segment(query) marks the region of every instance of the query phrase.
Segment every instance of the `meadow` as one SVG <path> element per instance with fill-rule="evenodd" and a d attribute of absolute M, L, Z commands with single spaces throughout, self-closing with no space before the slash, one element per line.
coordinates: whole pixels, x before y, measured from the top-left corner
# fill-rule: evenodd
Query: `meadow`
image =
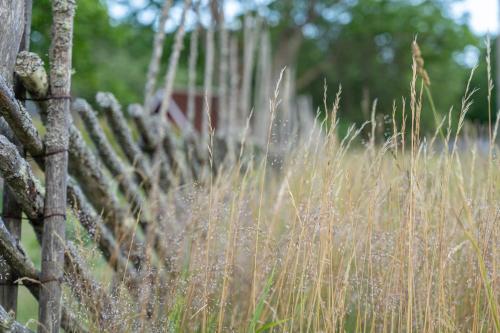
<path fill-rule="evenodd" d="M 461 112 L 449 113 L 433 136 L 419 135 L 419 115 L 423 110 L 416 61 L 408 106 L 395 107 L 392 118 L 384 126 L 391 129 L 388 138 L 379 138 L 375 118 L 361 126 L 351 126 L 344 137 L 338 137 L 336 126 L 341 94 L 324 106 L 331 104 L 330 118 L 317 120 L 313 132 L 291 148 L 279 163 L 270 158 L 252 159 L 253 155 L 243 153 L 232 163 L 225 163 L 216 175 L 207 176 L 206 185 L 188 184 L 171 191 L 170 200 L 161 203 L 165 213 L 163 217 L 168 234 L 169 267 L 165 267 L 168 279 L 161 279 L 153 272 L 142 283 L 143 311 L 138 314 L 135 302 L 130 299 L 125 281 L 111 279 L 112 273 L 76 221 L 67 223 L 73 239 L 79 244 L 80 252 L 113 295 L 118 311 L 109 315 L 118 320 L 130 331 L 271 332 L 499 332 L 500 232 L 500 172 L 497 145 L 480 146 L 463 119 L 473 99 L 473 90 L 465 91 Z M 21 322 L 33 317 L 27 299 L 20 308 Z M 80 307 L 67 291 L 65 301 L 83 314 L 94 310 Z M 407 128 L 399 128 L 395 117 L 399 112 L 409 119 Z M 279 89 L 277 89 L 270 110 L 272 115 L 279 107 Z M 491 143 L 495 142 L 498 130 L 498 119 L 491 129 Z M 270 129 L 266 155 L 273 144 Z M 24 243 L 34 236 L 24 235 Z M 367 141 L 360 137 L 369 132 Z"/>

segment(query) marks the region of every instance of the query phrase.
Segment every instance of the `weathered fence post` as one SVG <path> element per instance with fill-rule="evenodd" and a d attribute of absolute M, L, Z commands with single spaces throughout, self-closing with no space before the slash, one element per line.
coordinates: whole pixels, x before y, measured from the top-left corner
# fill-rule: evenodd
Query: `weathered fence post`
<path fill-rule="evenodd" d="M 188 90 L 187 113 L 187 117 L 191 125 L 195 126 L 195 118 L 196 102 L 195 98 L 196 88 L 196 79 L 197 73 L 196 68 L 198 60 L 199 46 L 199 36 L 201 29 L 200 19 L 199 14 L 199 9 L 200 3 L 199 1 L 194 4 L 194 8 L 196 20 L 196 24 L 191 33 L 190 38 L 189 54 L 188 63 Z"/>
<path fill-rule="evenodd" d="M 0 8 L 4 8 L 6 11 L 0 11 L 0 20 L 3 24 L 0 27 L 0 74 L 6 78 L 8 85 L 14 85 L 13 74 L 13 68 L 18 50 L 28 49 L 29 41 L 31 14 L 31 0 L 20 1 L 7 4 L 2 0 L 0 3 Z M 18 278 L 14 275 L 14 271 L 2 260 L 0 263 L 0 305 L 4 307 L 7 311 L 17 311 L 17 300 L 18 288 L 13 282 Z M 22 211 L 12 195 L 10 188 L 5 185 L 3 193 L 3 210 L 2 212 L 7 228 L 18 243 L 21 233 L 21 221 Z M 5 128 L 5 134 L 13 138 L 10 129 Z M 16 89 L 16 93 L 22 94 L 22 89 Z"/>
<path fill-rule="evenodd" d="M 50 55 L 50 94 L 49 108 L 47 116 L 47 132 L 45 140 L 46 190 L 44 212 L 44 229 L 42 239 L 42 262 L 39 319 L 40 323 L 39 332 L 59 332 L 61 308 L 61 281 L 63 277 L 64 250 L 65 244 L 66 198 L 66 186 L 68 162 L 70 93 L 71 87 L 73 20 L 76 4 L 76 0 L 52 0 L 52 7 L 53 16 L 52 41 Z"/>
<path fill-rule="evenodd" d="M 218 32 L 219 43 L 218 48 L 219 49 L 218 62 L 219 78 L 218 76 L 219 90 L 219 96 L 218 111 L 219 115 L 218 126 L 218 131 L 223 137 L 227 136 L 229 127 L 228 102 L 228 79 L 229 71 L 228 67 L 229 53 L 229 35 L 225 23 L 225 15 L 222 1 L 218 1 L 216 5 L 218 13 L 217 16 L 216 25 Z M 237 94 L 233 90 L 232 94 Z"/>
<path fill-rule="evenodd" d="M 267 138 L 267 133 L 270 123 L 269 102 L 271 98 L 273 88 L 272 85 L 272 74 L 274 69 L 272 69 L 270 64 L 271 52 L 270 36 L 268 31 L 263 31 L 260 40 L 260 47 L 257 67 L 257 76 L 255 88 L 255 95 L 256 99 L 255 104 L 256 108 L 254 124 L 254 132 L 253 134 L 255 142 L 261 147 L 265 147 Z"/>
<path fill-rule="evenodd" d="M 6 81 L 12 84 L 13 78 L 13 70 L 20 43 L 22 39 L 24 28 L 24 20 L 22 19 L 24 16 L 24 1 L 0 0 L 0 8 L 3 8 L 0 12 L 0 39 L 0 74 L 4 77 Z"/>
<path fill-rule="evenodd" d="M 241 84 L 241 93 L 239 109 L 238 126 L 240 127 L 244 127 L 248 116 L 249 116 L 251 107 L 250 102 L 252 94 L 252 80 L 255 63 L 255 53 L 258 43 L 257 39 L 260 33 L 260 29 L 261 21 L 257 18 L 252 17 L 247 14 L 244 19 L 243 36 L 244 40 L 243 45 L 243 64 Z"/>
<path fill-rule="evenodd" d="M 147 78 L 145 88 L 145 97 L 144 106 L 145 110 L 148 114 L 153 111 L 150 111 L 150 107 L 151 101 L 153 97 L 156 86 L 157 78 L 160 67 L 161 58 L 163 53 L 165 36 L 166 34 L 165 29 L 165 25 L 167 21 L 170 9 L 172 5 L 172 0 L 165 0 L 159 18 L 158 29 L 154 37 L 153 51 L 150 63 L 148 69 Z"/>

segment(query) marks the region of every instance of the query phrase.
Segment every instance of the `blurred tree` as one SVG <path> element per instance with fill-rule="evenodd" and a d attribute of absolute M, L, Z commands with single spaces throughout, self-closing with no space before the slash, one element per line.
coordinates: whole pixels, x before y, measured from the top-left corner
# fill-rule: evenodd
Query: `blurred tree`
<path fill-rule="evenodd" d="M 410 44 L 418 33 L 418 38 L 432 83 L 431 87 L 439 112 L 446 113 L 451 105 L 460 101 L 469 68 L 462 60 L 469 47 L 478 45 L 478 39 L 470 30 L 468 26 L 451 18 L 448 12 L 450 1 L 374 0 L 338 0 L 310 1 L 289 0 L 272 2 L 269 20 L 277 46 L 275 65 L 284 59 L 286 64 L 295 66 L 297 71 L 297 87 L 300 92 L 311 92 L 318 106 L 322 103 L 324 78 L 330 87 L 343 86 L 343 99 L 342 118 L 351 121 L 367 120 L 371 101 L 378 98 L 378 113 L 391 114 L 393 99 L 400 101 L 401 96 L 408 96 L 412 62 Z M 432 129 L 434 121 L 431 112 L 423 112 L 423 126 Z M 289 45 L 290 38 L 298 41 Z"/>
<path fill-rule="evenodd" d="M 487 55 L 487 50 L 486 43 L 482 43 L 482 44 L 478 67 L 474 76 L 471 82 L 471 86 L 475 88 L 479 88 L 475 95 L 474 101 L 468 113 L 468 118 L 475 123 L 487 125 L 488 123 L 488 78 L 488 68 L 486 59 Z M 495 46 L 498 38 L 491 40 L 491 53 L 490 57 L 491 65 L 490 72 L 491 70 L 491 76 L 494 81 L 497 76 L 498 67 L 494 65 L 497 58 L 497 50 Z M 498 89 L 492 89 L 491 104 L 492 120 L 494 123 L 496 114 L 498 110 L 495 106 L 497 99 Z"/>
<path fill-rule="evenodd" d="M 287 0 L 283 1 L 276 1 L 271 4 L 271 15 L 279 18 L 279 24 L 275 27 L 276 30 L 274 38 L 276 41 L 274 53 L 273 68 L 277 73 L 286 65 L 295 64 L 297 60 L 308 31 L 310 32 L 309 37 L 316 39 L 317 36 L 311 36 L 312 30 L 317 29 L 322 26 L 328 26 L 332 27 L 332 22 L 329 17 L 324 15 L 325 11 L 330 10 L 340 3 L 340 0 Z"/>
<path fill-rule="evenodd" d="M 142 94 L 147 66 L 150 56 L 150 48 L 152 44 L 152 34 L 150 28 L 128 22 L 112 22 L 108 14 L 107 8 L 104 2 L 93 0 L 79 0 L 75 21 L 75 33 L 73 58 L 73 65 L 75 72 L 73 79 L 73 94 L 93 101 L 97 91 L 104 90 L 113 92 L 125 103 L 142 101 Z M 39 54 L 46 60 L 50 43 L 51 13 L 50 0 L 40 0 L 35 2 L 33 9 L 32 49 Z"/>
<path fill-rule="evenodd" d="M 258 13 L 265 15 L 275 48 L 273 60 L 275 72 L 287 65 L 296 68 L 298 92 L 312 94 L 316 105 L 322 105 L 324 77 L 332 91 L 340 82 L 343 86 L 342 119 L 361 122 L 367 118 L 372 100 L 378 98 L 378 113 L 391 114 L 393 99 L 400 103 L 401 96 L 408 96 L 411 71 L 411 42 L 417 35 L 432 83 L 431 87 L 439 112 L 446 113 L 453 104 L 458 106 L 471 65 L 466 60 L 481 42 L 465 24 L 452 19 L 449 13 L 449 5 L 453 0 L 281 0 L 272 2 Z M 122 0 L 80 0 L 76 18 L 74 64 L 74 93 L 92 100 L 96 90 L 108 90 L 113 92 L 125 103 L 141 101 L 146 69 L 150 58 L 155 14 L 163 0 L 126 1 Z M 42 54 L 48 53 L 50 22 L 47 18 L 50 6 L 50 0 L 38 0 L 34 7 L 33 48 Z M 118 21 L 110 18 L 107 9 L 108 4 L 120 5 L 127 9 Z M 181 56 L 177 84 L 186 82 L 187 57 Z M 476 103 L 470 117 L 484 122 L 487 110 Z M 431 112 L 423 111 L 423 127 L 433 129 L 434 121 Z M 162 63 L 166 64 L 172 39 L 170 33 L 165 42 L 167 50 Z M 477 74 L 480 91 L 486 91 L 486 79 Z M 257 8 L 242 0 L 239 5 L 247 11 Z M 210 10 L 205 0 L 203 10 Z M 201 75 L 203 65 L 200 61 L 199 70 Z"/>

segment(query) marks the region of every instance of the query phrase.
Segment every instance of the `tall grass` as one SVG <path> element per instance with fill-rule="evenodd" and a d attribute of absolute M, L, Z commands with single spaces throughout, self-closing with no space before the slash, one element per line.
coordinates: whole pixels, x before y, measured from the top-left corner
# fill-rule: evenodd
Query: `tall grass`
<path fill-rule="evenodd" d="M 296 144 L 285 156 L 278 170 L 265 157 L 262 163 L 256 163 L 249 154 L 241 154 L 238 161 L 224 166 L 206 187 L 188 186 L 174 190 L 170 209 L 163 222 L 170 231 L 171 264 L 168 280 L 144 285 L 155 297 L 147 322 L 138 323 L 135 307 L 124 293 L 116 293 L 116 302 L 123 302 L 119 316 L 133 332 L 139 327 L 146 331 L 251 332 L 492 332 L 499 331 L 500 259 L 500 172 L 497 146 L 491 141 L 491 151 L 486 152 L 474 144 L 474 138 L 461 141 L 465 116 L 472 99 L 473 89 L 467 88 L 459 114 L 447 116 L 458 118 L 459 128 L 452 128 L 453 121 L 444 118 L 431 141 L 419 135 L 419 119 L 423 109 L 415 63 L 414 76 L 411 86 L 410 110 L 394 108 L 393 117 L 407 113 L 409 125 L 399 126 L 395 120 L 391 123 L 392 136 L 384 142 L 374 137 L 378 131 L 373 128 L 366 147 L 360 144 L 364 125 L 350 128 L 345 138 L 338 138 L 336 132 L 340 92 L 334 102 L 329 126 L 319 122 L 309 137 Z M 280 98 L 277 89 L 270 104 L 271 123 Z M 496 137 L 497 125 L 489 137 Z M 436 139 L 442 130 L 444 141 Z M 272 140 L 269 134 L 267 154 Z"/>

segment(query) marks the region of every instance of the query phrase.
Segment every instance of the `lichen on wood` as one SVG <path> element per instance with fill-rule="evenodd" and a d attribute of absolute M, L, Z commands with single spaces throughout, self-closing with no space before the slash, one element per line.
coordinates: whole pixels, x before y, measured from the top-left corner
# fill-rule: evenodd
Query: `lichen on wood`
<path fill-rule="evenodd" d="M 142 193 L 132 177 L 131 168 L 126 166 L 124 162 L 119 157 L 111 145 L 97 119 L 95 112 L 85 100 L 78 99 L 72 103 L 72 109 L 78 113 L 84 122 L 85 127 L 96 147 L 99 156 L 119 185 L 121 190 L 131 204 L 134 216 L 140 217 L 141 211 L 145 209 L 145 204 Z"/>
<path fill-rule="evenodd" d="M 153 124 L 154 117 L 147 116 L 142 106 L 138 104 L 131 104 L 128 108 L 128 112 L 129 116 L 133 119 L 143 141 L 143 149 L 151 153 L 155 150 L 154 149 L 158 143 L 160 138 L 158 134 L 158 127 Z"/>
<path fill-rule="evenodd" d="M 5 136 L 0 135 L 0 173 L 5 180 L 6 184 L 12 189 L 16 199 L 22 206 L 24 211 L 29 218 L 35 220 L 40 220 L 43 215 L 40 209 L 43 205 L 43 188 L 39 182 L 34 176 L 31 168 L 28 162 L 21 157 L 15 145 L 8 140 Z"/>
<path fill-rule="evenodd" d="M 15 316 L 14 313 L 10 313 L 5 310 L 1 305 L 0 308 L 0 332 L 13 333 L 33 333 L 33 331 L 32 331 L 21 324 L 15 320 Z"/>
<path fill-rule="evenodd" d="M 120 105 L 112 93 L 107 93 L 99 92 L 96 97 L 97 102 L 104 112 L 112 130 L 117 140 L 130 163 L 137 169 L 136 176 L 146 189 L 151 188 L 151 167 L 146 157 L 133 138 L 132 134 L 126 120 L 123 115 Z"/>
<path fill-rule="evenodd" d="M 36 157 L 41 157 L 44 153 L 44 146 L 40 135 L 36 129 L 29 114 L 21 102 L 16 99 L 13 91 L 9 87 L 6 81 L 0 75 L 0 113 L 6 120 L 17 138 L 23 145 L 27 149 L 29 153 Z"/>
<path fill-rule="evenodd" d="M 21 81 L 32 97 L 36 99 L 41 99 L 46 97 L 48 90 L 48 79 L 43 60 L 35 53 L 26 51 L 23 51 L 18 54 L 15 67 L 15 72 L 17 76 Z"/>

